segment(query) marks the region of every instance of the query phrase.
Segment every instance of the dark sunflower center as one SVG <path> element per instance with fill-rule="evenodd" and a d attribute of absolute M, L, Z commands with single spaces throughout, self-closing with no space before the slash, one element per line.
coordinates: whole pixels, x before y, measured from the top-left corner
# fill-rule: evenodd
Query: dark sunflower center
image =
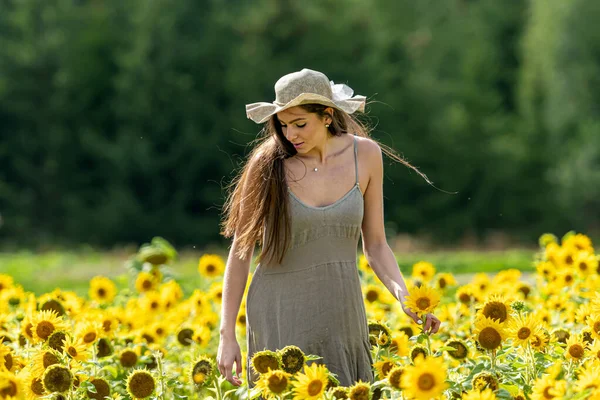
<path fill-rule="evenodd" d="M 13 397 L 17 395 L 17 387 L 16 383 L 11 380 L 9 380 L 7 385 L 0 389 L 0 397 L 3 398 Z"/>
<path fill-rule="evenodd" d="M 287 388 L 288 384 L 287 378 L 285 376 L 281 376 L 277 374 L 272 374 L 268 379 L 268 386 L 270 391 L 277 394 L 282 392 Z"/>
<path fill-rule="evenodd" d="M 274 357 L 268 356 L 263 356 L 265 357 L 261 357 L 256 360 L 256 368 L 259 373 L 264 373 L 268 372 L 269 367 L 273 370 L 279 369 L 279 366 L 277 361 Z"/>
<path fill-rule="evenodd" d="M 469 294 L 465 293 L 461 293 L 459 296 L 459 301 L 464 304 L 466 304 L 470 303 L 471 299 L 471 297 Z"/>
<path fill-rule="evenodd" d="M 489 302 L 484 306 L 483 313 L 486 317 L 503 322 L 507 319 L 508 315 L 508 311 L 505 305 L 501 302 L 491 301 L 493 302 Z"/>
<path fill-rule="evenodd" d="M 580 270 L 585 272 L 586 270 L 587 272 L 588 267 L 587 263 L 585 261 L 581 261 L 579 264 L 579 268 Z"/>
<path fill-rule="evenodd" d="M 574 260 L 572 256 L 573 255 L 567 255 L 567 257 L 565 259 L 566 264 L 570 265 L 573 264 Z"/>
<path fill-rule="evenodd" d="M 189 346 L 193 342 L 192 338 L 194 333 L 192 329 L 188 328 L 185 328 L 178 332 L 177 338 L 179 342 L 180 343 L 185 346 Z"/>
<path fill-rule="evenodd" d="M 94 386 L 96 390 L 96 394 L 89 391 L 88 390 L 87 394 L 90 399 L 100 400 L 104 400 L 106 396 L 110 396 L 110 388 L 108 384 L 105 380 L 101 379 L 93 379 L 91 382 Z"/>
<path fill-rule="evenodd" d="M 580 344 L 576 343 L 576 344 L 570 346 L 568 351 L 571 356 L 578 359 L 583 357 L 584 353 L 584 349 L 583 348 Z"/>
<path fill-rule="evenodd" d="M 150 374 L 146 372 L 136 372 L 131 378 L 128 386 L 131 394 L 137 398 L 144 398 L 150 396 L 155 388 L 155 384 L 154 380 Z"/>
<path fill-rule="evenodd" d="M 96 336 L 97 336 L 95 332 L 89 332 L 84 335 L 83 340 L 85 343 L 89 343 L 93 342 L 96 338 Z"/>
<path fill-rule="evenodd" d="M 104 298 L 106 295 L 107 294 L 106 289 L 102 288 L 99 288 L 97 291 L 97 293 L 100 298 Z"/>
<path fill-rule="evenodd" d="M 308 384 L 307 391 L 309 395 L 310 396 L 314 396 L 318 395 L 321 391 L 323 384 L 320 380 L 313 380 Z"/>
<path fill-rule="evenodd" d="M 151 281 L 146 279 L 142 283 L 142 287 L 144 290 L 148 290 L 152 288 L 152 286 L 153 286 Z"/>
<path fill-rule="evenodd" d="M 208 273 L 212 273 L 216 271 L 216 267 L 212 264 L 208 264 L 210 265 L 207 265 L 206 270 Z"/>
<path fill-rule="evenodd" d="M 35 394 L 39 396 L 42 396 L 45 392 L 41 379 L 37 378 L 34 378 L 31 382 L 30 387 L 31 391 Z"/>
<path fill-rule="evenodd" d="M 565 282 L 567 283 L 571 283 L 573 280 L 573 276 L 569 274 L 568 273 L 565 277 Z"/>
<path fill-rule="evenodd" d="M 4 364 L 6 369 L 10 371 L 12 369 L 13 365 L 13 358 L 11 354 L 9 353 L 4 356 Z"/>
<path fill-rule="evenodd" d="M 377 291 L 373 290 L 369 290 L 366 295 L 366 299 L 370 302 L 374 302 L 378 299 L 379 295 L 378 295 Z"/>
<path fill-rule="evenodd" d="M 466 357 L 467 355 L 467 350 L 466 346 L 462 343 L 457 341 L 456 341 L 448 343 L 449 347 L 453 347 L 457 350 L 451 350 L 447 352 L 454 358 L 457 359 L 462 359 Z"/>
<path fill-rule="evenodd" d="M 416 303 L 417 307 L 421 310 L 424 310 L 430 307 L 431 303 L 430 299 L 426 297 L 422 297 L 418 299 L 417 299 Z"/>
<path fill-rule="evenodd" d="M 36 329 L 36 333 L 41 339 L 45 340 L 54 332 L 55 328 L 53 324 L 51 322 L 47 321 L 42 321 L 37 325 Z"/>
<path fill-rule="evenodd" d="M 390 371 L 393 367 L 394 365 L 392 362 L 388 361 L 387 361 L 383 364 L 382 369 L 382 374 L 385 376 L 387 376 Z"/>
<path fill-rule="evenodd" d="M 517 334 L 517 337 L 522 340 L 524 340 L 530 337 L 531 333 L 531 330 L 527 327 L 524 327 L 520 328 Z"/>
<path fill-rule="evenodd" d="M 136 353 L 132 351 L 128 350 L 127 350 L 122 353 L 120 358 L 120 362 L 123 367 L 129 368 L 134 366 L 137 362 L 138 357 Z"/>
<path fill-rule="evenodd" d="M 75 347 L 71 346 L 69 346 L 69 348 L 67 350 L 68 354 L 72 357 L 77 357 L 78 353 L 77 349 Z"/>
<path fill-rule="evenodd" d="M 49 352 L 45 352 L 43 356 L 43 362 L 44 368 L 47 368 L 52 365 L 60 363 L 59 362 L 59 360 L 57 356 Z"/>
<path fill-rule="evenodd" d="M 447 282 L 445 278 L 440 278 L 438 281 L 439 287 L 442 289 L 446 287 L 447 286 Z"/>
<path fill-rule="evenodd" d="M 596 334 L 600 334 L 600 320 L 599 320 L 595 322 L 593 326 L 593 329 Z"/>
<path fill-rule="evenodd" d="M 105 332 L 109 332 L 111 330 L 112 322 L 109 320 L 104 320 L 102 324 L 103 328 L 103 329 Z"/>
<path fill-rule="evenodd" d="M 479 334 L 479 342 L 482 347 L 486 349 L 491 350 L 495 349 L 500 346 L 501 342 L 501 335 L 497 330 L 492 327 L 485 327 Z"/>
<path fill-rule="evenodd" d="M 402 369 L 398 369 L 390 374 L 388 377 L 390 383 L 394 388 L 399 389 L 400 387 L 402 374 L 403 370 Z"/>
<path fill-rule="evenodd" d="M 420 390 L 425 390 L 423 391 L 431 390 L 435 385 L 435 378 L 432 374 L 428 373 L 424 373 L 419 376 L 418 381 L 418 386 Z"/>
<path fill-rule="evenodd" d="M 44 376 L 43 384 L 46 389 L 51 392 L 63 392 L 67 391 L 70 387 L 72 382 L 72 377 L 70 372 L 67 368 L 60 366 L 56 367 L 52 367 Z"/>
<path fill-rule="evenodd" d="M 551 394 L 550 391 L 552 388 L 552 386 L 548 386 L 544 389 L 543 394 L 544 398 L 547 399 L 553 399 L 554 397 L 555 396 Z"/>

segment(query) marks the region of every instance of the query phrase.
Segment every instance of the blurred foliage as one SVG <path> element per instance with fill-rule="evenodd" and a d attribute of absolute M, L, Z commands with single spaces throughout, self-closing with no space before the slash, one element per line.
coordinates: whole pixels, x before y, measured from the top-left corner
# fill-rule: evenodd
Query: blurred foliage
<path fill-rule="evenodd" d="M 305 67 L 323 71 L 332 80 L 349 84 L 357 94 L 369 95 L 369 113 L 374 137 L 397 150 L 432 179 L 438 188 L 459 194 L 451 195 L 436 190 L 403 166 L 386 162 L 385 192 L 386 218 L 398 231 L 431 236 L 432 240 L 449 244 L 466 236 L 484 237 L 499 231 L 533 244 L 540 232 L 574 230 L 588 232 L 599 229 L 600 211 L 600 31 L 594 25 L 600 17 L 600 3 L 594 0 L 504 0 L 451 1 L 367 0 L 258 0 L 253 2 L 213 0 L 191 1 L 0 0 L 0 185 L 1 241 L 23 245 L 46 243 L 88 243 L 96 245 L 143 242 L 158 234 L 177 245 L 219 243 L 218 225 L 226 187 L 260 127 L 245 118 L 244 104 L 274 99 L 273 84 L 282 75 Z"/>

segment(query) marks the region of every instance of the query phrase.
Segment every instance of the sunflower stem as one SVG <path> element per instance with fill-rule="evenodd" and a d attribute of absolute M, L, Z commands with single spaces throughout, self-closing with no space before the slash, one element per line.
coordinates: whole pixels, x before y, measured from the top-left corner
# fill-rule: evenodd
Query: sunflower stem
<path fill-rule="evenodd" d="M 496 363 L 496 350 L 494 349 L 492 350 L 491 351 L 491 367 L 492 373 L 494 373 L 495 375 Z"/>

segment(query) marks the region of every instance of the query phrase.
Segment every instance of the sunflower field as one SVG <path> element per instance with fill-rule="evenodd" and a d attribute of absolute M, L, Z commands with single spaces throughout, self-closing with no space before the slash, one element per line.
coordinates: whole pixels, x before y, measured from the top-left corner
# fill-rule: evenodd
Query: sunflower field
<path fill-rule="evenodd" d="M 246 381 L 245 322 L 245 294 L 237 320 L 237 332 L 243 358 L 242 385 L 236 388 L 221 376 L 216 367 L 224 260 L 218 255 L 204 254 L 197 265 L 203 284 L 186 297 L 179 283 L 168 273 L 177 261 L 177 252 L 160 237 L 141 247 L 126 264 L 130 279 L 129 288 L 119 290 L 109 277 L 97 276 L 90 280 L 87 297 L 58 288 L 38 296 L 25 290 L 11 276 L 0 273 L 0 399 L 219 399 L 246 400 L 262 398 L 284 400 L 351 399 L 356 400 L 399 399 L 600 399 L 600 263 L 589 237 L 571 231 L 559 239 L 550 233 L 540 236 L 540 250 L 532 260 L 537 272 L 525 277 L 518 269 L 506 269 L 493 276 L 477 272 L 462 286 L 451 273 L 438 273 L 434 264 L 425 260 L 415 263 L 406 281 L 410 291 L 405 304 L 418 314 L 434 312 L 443 323 L 438 334 L 423 334 L 421 326 L 413 322 L 374 274 L 363 255 L 357 256 L 368 320 L 375 381 L 342 387 L 317 354 L 306 354 L 292 344 L 284 348 L 255 353 L 250 364 L 260 377 L 251 389 Z"/>

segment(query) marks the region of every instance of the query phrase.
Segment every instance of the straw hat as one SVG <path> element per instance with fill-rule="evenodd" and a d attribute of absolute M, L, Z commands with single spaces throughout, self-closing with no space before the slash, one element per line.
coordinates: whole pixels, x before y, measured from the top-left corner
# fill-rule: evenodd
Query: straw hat
<path fill-rule="evenodd" d="M 335 84 L 326 77 L 323 73 L 306 68 L 283 76 L 275 84 L 276 100 L 272 103 L 262 102 L 247 104 L 246 109 L 247 117 L 257 123 L 266 122 L 272 115 L 288 108 L 304 104 L 315 103 L 333 107 L 351 114 L 358 110 L 364 112 L 366 97 L 359 95 L 353 96 L 354 92 L 350 87 L 344 84 Z"/>

